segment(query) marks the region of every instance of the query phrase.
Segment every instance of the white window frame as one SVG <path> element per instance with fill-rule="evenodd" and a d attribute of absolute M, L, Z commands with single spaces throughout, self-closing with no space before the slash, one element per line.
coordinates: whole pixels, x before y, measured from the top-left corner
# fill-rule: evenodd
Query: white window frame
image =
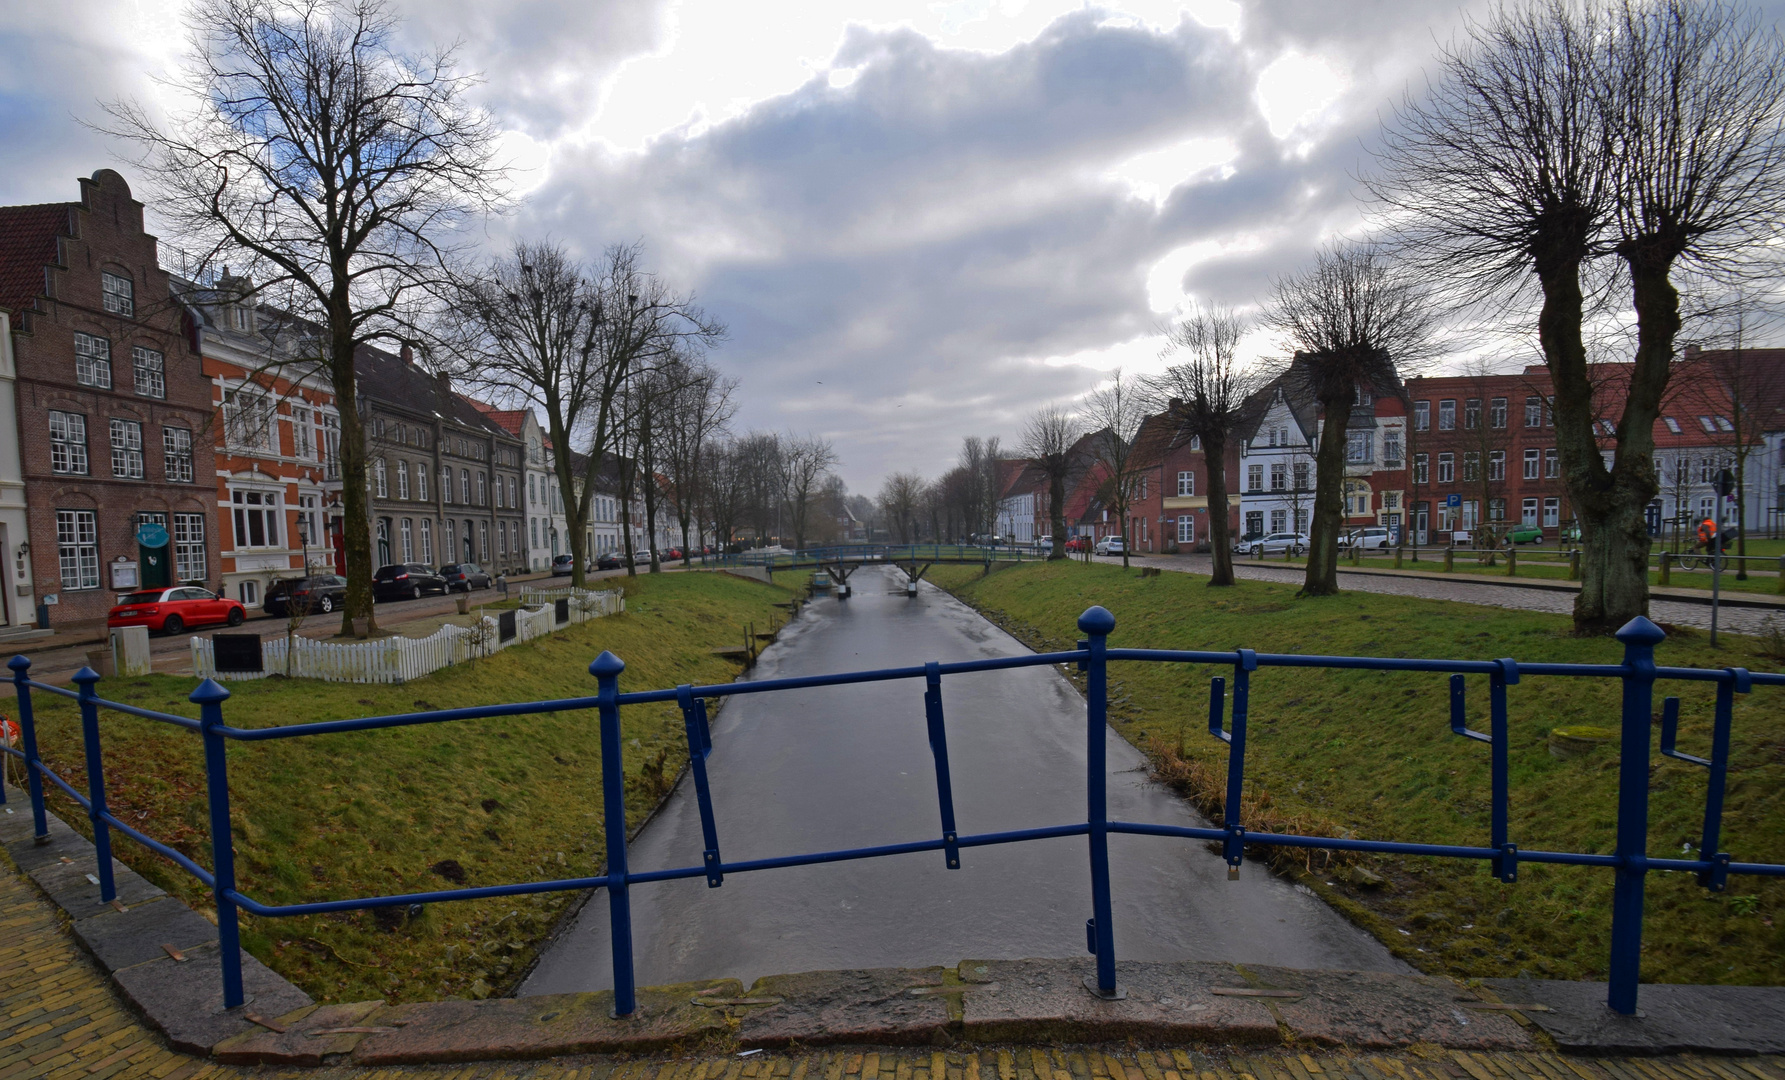
<path fill-rule="evenodd" d="M 208 572 L 205 533 L 205 514 L 191 513 L 173 513 L 171 533 L 174 550 L 176 580 L 182 582 L 204 582 Z"/>
<path fill-rule="evenodd" d="M 413 526 L 412 518 L 405 517 L 400 520 L 399 530 L 402 555 L 402 562 L 407 563 L 415 561 Z"/>
<path fill-rule="evenodd" d="M 1523 454 L 1523 479 L 1534 480 L 1539 478 L 1541 466 L 1541 451 L 1537 449 L 1526 449 Z"/>
<path fill-rule="evenodd" d="M 192 433 L 189 429 L 173 426 L 163 426 L 164 472 L 166 481 L 177 483 L 191 483 L 194 479 Z"/>
<path fill-rule="evenodd" d="M 442 465 L 441 470 L 441 487 L 444 504 L 449 505 L 453 504 L 455 500 L 455 491 L 453 469 L 448 465 Z"/>
<path fill-rule="evenodd" d="M 129 277 L 101 270 L 102 309 L 109 313 L 130 317 L 134 317 L 134 281 Z"/>
<path fill-rule="evenodd" d="M 374 462 L 374 481 L 376 498 L 388 498 L 389 494 L 386 461 L 381 457 Z"/>
<path fill-rule="evenodd" d="M 408 500 L 410 495 L 409 472 L 409 462 L 400 459 L 397 464 L 397 497 L 402 500 Z M 404 561 L 414 561 L 407 557 Z"/>
<path fill-rule="evenodd" d="M 137 395 L 157 399 L 166 399 L 165 375 L 165 357 L 162 352 L 142 346 L 132 346 L 134 390 Z"/>
<path fill-rule="evenodd" d="M 419 525 L 419 533 L 421 562 L 431 565 L 433 560 L 431 520 L 427 518 L 421 518 Z"/>
<path fill-rule="evenodd" d="M 74 332 L 74 341 L 76 382 L 81 385 L 110 390 L 112 383 L 110 340 L 81 332 Z"/>
<path fill-rule="evenodd" d="M 276 407 L 267 394 L 247 384 L 224 392 L 223 411 L 226 442 L 230 448 L 267 453 L 276 453 Z"/>
<path fill-rule="evenodd" d="M 98 548 L 96 510 L 65 510 L 57 509 L 56 516 L 61 588 L 65 591 L 86 591 L 99 589 L 101 584 Z"/>
<path fill-rule="evenodd" d="M 1450 484 L 1454 482 L 1455 469 L 1454 454 L 1449 452 L 1438 453 L 1437 470 L 1437 484 Z"/>
<path fill-rule="evenodd" d="M 280 539 L 283 534 L 283 501 L 279 490 L 253 487 L 230 488 L 231 517 L 234 528 L 233 540 L 236 550 L 264 550 L 284 547 Z M 255 521 L 260 523 L 261 542 L 254 543 Z"/>
<path fill-rule="evenodd" d="M 416 500 L 425 502 L 429 500 L 428 469 L 426 462 L 418 461 L 416 465 Z"/>
<path fill-rule="evenodd" d="M 1194 497 L 1195 493 L 1194 475 L 1193 471 L 1184 470 L 1177 473 L 1177 496 L 1182 497 Z"/>
<path fill-rule="evenodd" d="M 1505 480 L 1505 471 L 1506 455 L 1504 450 L 1494 450 L 1489 452 L 1487 479 L 1491 482 L 1501 481 Z"/>
<path fill-rule="evenodd" d="M 109 422 L 112 474 L 114 478 L 140 480 L 144 478 L 144 460 L 142 440 L 142 422 L 111 417 Z"/>
<path fill-rule="evenodd" d="M 1559 497 L 1546 497 L 1543 502 L 1543 527 L 1554 528 L 1559 526 L 1559 507 L 1560 501 Z"/>
<path fill-rule="evenodd" d="M 51 467 L 53 473 L 67 475 L 88 475 L 90 468 L 86 432 L 85 415 L 50 409 L 48 416 L 50 435 Z"/>

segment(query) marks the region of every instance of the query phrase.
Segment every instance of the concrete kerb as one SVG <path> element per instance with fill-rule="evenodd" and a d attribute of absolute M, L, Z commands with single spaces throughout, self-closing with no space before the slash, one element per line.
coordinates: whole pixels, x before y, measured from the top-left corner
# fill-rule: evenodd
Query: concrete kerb
<path fill-rule="evenodd" d="M 1135 1043 L 1161 1045 L 1399 1048 L 1436 1043 L 1460 1051 L 1535 1051 L 1551 1044 L 1574 1053 L 1665 1054 L 1684 1052 L 1745 1054 L 1785 1052 L 1785 988 L 1645 986 L 1639 1018 L 1614 1017 L 1605 1006 L 1605 984 L 1492 979 L 1479 990 L 1438 976 L 1300 970 L 1220 963 L 1119 963 L 1116 971 L 1127 998 L 1105 1002 L 1083 989 L 1091 960 L 968 960 L 955 967 L 814 972 L 764 977 L 748 988 L 730 979 L 641 989 L 637 1014 L 614 1019 L 609 992 L 391 1005 L 377 1001 L 321 1005 L 249 955 L 242 956 L 248 1003 L 234 1011 L 222 1008 L 215 926 L 116 862 L 119 904 L 99 901 L 91 844 L 51 815 L 48 844 L 36 844 L 24 795 L 9 788 L 7 812 L 0 814 L 0 846 L 69 918 L 69 928 L 131 1005 L 177 1049 L 236 1064 L 391 1066 L 696 1050 L 729 1051 L 825 1045 L 950 1046 L 959 1043 Z"/>

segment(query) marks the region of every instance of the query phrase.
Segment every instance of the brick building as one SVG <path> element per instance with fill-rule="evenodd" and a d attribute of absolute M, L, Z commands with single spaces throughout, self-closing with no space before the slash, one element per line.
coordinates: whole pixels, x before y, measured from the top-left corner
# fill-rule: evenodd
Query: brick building
<path fill-rule="evenodd" d="M 211 396 L 182 306 L 173 299 L 168 276 L 158 265 L 156 238 L 143 231 L 143 209 L 120 174 L 105 168 L 82 180 L 74 202 L 0 208 L 0 305 L 11 314 L 21 461 L 29 537 L 5 537 L 16 573 L 22 571 L 59 624 L 103 620 L 117 592 L 139 583 L 218 582 L 212 495 Z M 156 549 L 139 546 L 139 525 L 160 525 L 168 541 Z"/>
<path fill-rule="evenodd" d="M 338 412 L 326 372 L 318 364 L 296 360 L 297 345 L 314 337 L 314 329 L 267 308 L 240 300 L 246 283 L 223 282 L 215 288 L 176 282 L 200 351 L 214 411 L 209 440 L 214 447 L 217 508 L 215 527 L 221 591 L 251 608 L 259 607 L 274 580 L 303 575 L 306 566 L 322 572 L 339 571 L 342 563 Z"/>
<path fill-rule="evenodd" d="M 1136 438 L 1138 452 L 1150 463 L 1130 509 L 1129 545 L 1137 553 L 1208 550 L 1212 532 L 1208 503 L 1209 463 L 1199 440 L 1190 434 L 1170 408 L 1147 418 Z M 1228 509 L 1230 535 L 1237 537 L 1240 518 L 1239 493 L 1230 487 Z M 1224 472 L 1230 484 L 1237 473 L 1239 439 L 1231 440 Z"/>

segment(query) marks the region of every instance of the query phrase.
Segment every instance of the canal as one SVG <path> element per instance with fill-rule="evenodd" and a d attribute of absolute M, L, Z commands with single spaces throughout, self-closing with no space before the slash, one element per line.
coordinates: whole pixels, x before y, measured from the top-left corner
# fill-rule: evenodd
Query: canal
<path fill-rule="evenodd" d="M 828 969 L 952 964 L 966 958 L 1083 958 L 1090 905 L 1086 841 L 1078 836 L 961 851 L 962 869 L 946 870 L 941 852 L 729 875 L 717 890 L 697 879 L 634 886 L 631 892 L 638 985 Z M 708 762 L 722 853 L 728 861 L 936 838 L 940 825 L 919 680 L 730 698 L 713 725 L 714 751 Z M 1408 971 L 1383 946 L 1313 896 L 1251 862 L 1230 882 L 1223 861 L 1200 843 L 1156 837 L 1111 837 L 1115 944 L 1120 960 L 1214 960 L 1326 969 Z M 958 827 L 963 835 L 1085 820 L 1085 705 L 1075 688 L 1055 669 L 1030 669 L 946 677 L 942 685 Z M 877 568 L 857 572 L 851 600 L 817 600 L 766 650 L 751 677 L 770 678 L 1021 654 L 1025 647 L 946 593 L 926 584 L 907 600 L 897 571 Z M 561 932 L 519 990 L 524 995 L 608 989 L 612 981 L 606 898 L 597 894 Z M 1149 780 L 1143 756 L 1107 728 L 1110 817 L 1164 824 L 1207 824 L 1186 802 Z M 703 845 L 693 785 L 685 779 L 629 849 L 633 872 L 699 864 Z"/>

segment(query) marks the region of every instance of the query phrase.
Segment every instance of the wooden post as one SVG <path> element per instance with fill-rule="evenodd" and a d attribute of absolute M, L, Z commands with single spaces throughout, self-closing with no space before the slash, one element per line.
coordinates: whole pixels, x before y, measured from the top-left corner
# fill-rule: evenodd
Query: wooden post
<path fill-rule="evenodd" d="M 1666 586 L 1670 584 L 1670 572 L 1672 553 L 1668 552 L 1662 552 L 1659 559 L 1659 585 Z"/>
<path fill-rule="evenodd" d="M 1444 550 L 1443 571 L 1448 573 L 1453 571 L 1454 561 L 1454 548 L 1447 546 Z"/>
<path fill-rule="evenodd" d="M 1580 550 L 1578 548 L 1569 550 L 1569 580 L 1580 580 Z"/>
<path fill-rule="evenodd" d="M 1516 576 L 1517 572 L 1517 553 L 1516 548 L 1508 547 L 1506 554 L 1506 575 L 1510 577 Z"/>

